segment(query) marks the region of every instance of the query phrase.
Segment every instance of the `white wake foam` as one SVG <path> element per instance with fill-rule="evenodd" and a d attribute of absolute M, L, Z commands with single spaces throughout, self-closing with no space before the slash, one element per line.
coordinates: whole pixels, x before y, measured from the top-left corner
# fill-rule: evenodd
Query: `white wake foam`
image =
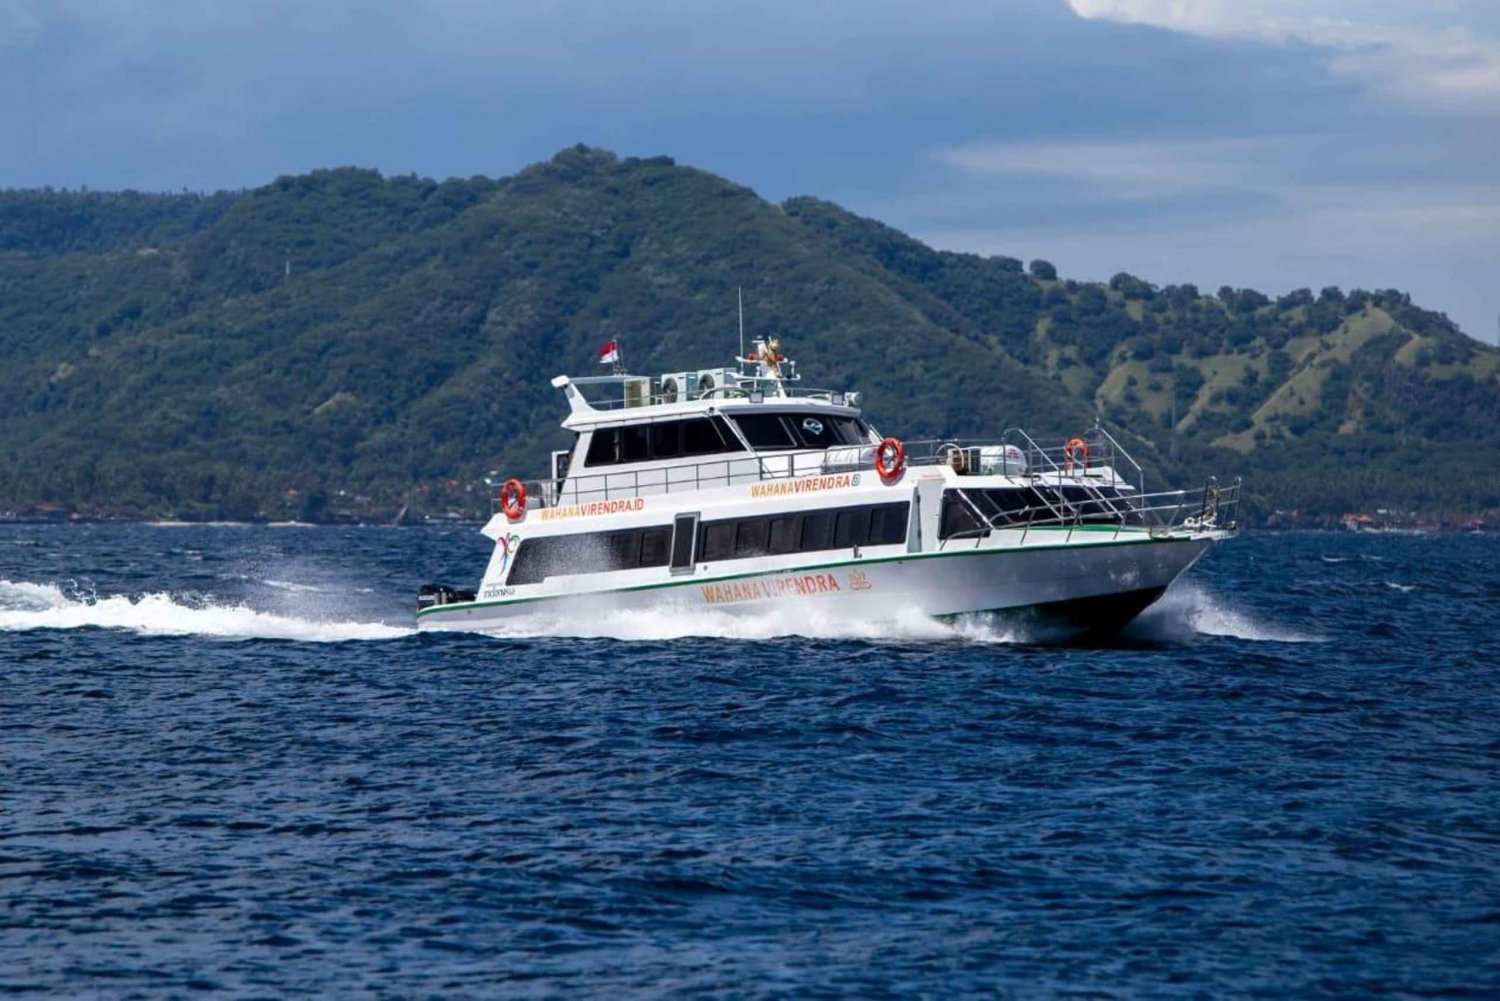
<path fill-rule="evenodd" d="M 979 644 L 1051 644 L 1069 641 L 1077 633 L 1049 620 L 978 613 L 943 622 L 909 608 L 872 610 L 869 615 L 853 616 L 801 605 L 738 611 L 687 605 L 665 605 L 641 609 L 614 608 L 601 604 L 581 614 L 576 607 L 532 611 L 484 628 L 487 634 L 511 638 L 607 638 L 631 641 L 661 641 L 698 637 L 752 640 L 794 636 L 818 639 L 844 639 L 877 642 L 957 642 Z M 1124 631 L 1125 640 L 1155 644 L 1186 644 L 1205 637 L 1221 637 L 1260 642 L 1313 643 L 1324 641 L 1321 636 L 1266 622 L 1237 609 L 1192 580 L 1175 582 L 1163 598 L 1145 611 Z"/>
<path fill-rule="evenodd" d="M 288 616 L 258 611 L 243 605 L 185 601 L 166 593 L 101 596 L 77 593 L 71 595 L 56 585 L 0 580 L 0 631 L 21 631 L 41 629 L 118 628 L 144 635 L 178 636 L 195 635 L 234 639 L 264 638 L 317 642 L 390 639 L 411 635 L 412 629 L 376 622 L 359 622 Z"/>
<path fill-rule="evenodd" d="M 1189 642 L 1196 636 L 1224 637 L 1252 641 L 1288 643 L 1315 643 L 1324 641 L 1322 637 L 1263 622 L 1226 604 L 1222 599 L 1190 580 L 1178 580 L 1161 599 L 1142 613 L 1128 628 L 1127 635 L 1133 638 L 1159 642 Z"/>
<path fill-rule="evenodd" d="M 962 616 L 947 623 L 910 610 L 867 616 L 835 615 L 815 608 L 786 607 L 746 613 L 710 608 L 665 605 L 647 609 L 595 609 L 582 616 L 575 611 L 532 612 L 486 630 L 489 634 L 512 638 L 609 638 L 630 641 L 661 641 L 699 637 L 751 640 L 791 636 L 883 642 L 958 642 L 976 644 L 1048 643 L 1060 637 L 1034 623 L 981 614 Z M 232 639 L 266 638 L 314 642 L 393 639 L 412 635 L 413 628 L 385 623 L 275 614 L 248 607 L 158 593 L 100 596 L 54 585 L 0 580 L 0 632 L 42 629 L 118 628 L 144 635 L 193 635 Z M 1257 621 L 1190 581 L 1180 581 L 1128 628 L 1126 637 L 1156 643 L 1188 643 L 1201 636 L 1288 643 L 1322 642 L 1321 637 Z"/>
<path fill-rule="evenodd" d="M 699 637 L 751 640 L 793 636 L 818 639 L 850 639 L 879 642 L 935 642 L 961 640 L 972 642 L 1012 642 L 1015 637 L 1006 629 L 979 616 L 950 625 L 914 611 L 888 616 L 851 617 L 803 607 L 731 612 L 722 609 L 672 605 L 641 609 L 595 609 L 582 616 L 575 610 L 552 612 L 539 611 L 520 615 L 485 631 L 489 634 L 513 638 L 554 637 L 581 638 L 608 638 L 632 641 L 660 641 Z"/>

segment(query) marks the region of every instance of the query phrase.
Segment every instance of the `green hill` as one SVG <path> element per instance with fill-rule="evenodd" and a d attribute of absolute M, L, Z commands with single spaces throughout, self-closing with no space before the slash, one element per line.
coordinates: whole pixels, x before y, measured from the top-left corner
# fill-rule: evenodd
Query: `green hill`
<path fill-rule="evenodd" d="M 1296 291 L 1274 300 L 1252 290 L 1157 287 L 1123 273 L 1106 285 L 1059 280 L 1050 264 L 938 252 L 894 230 L 809 197 L 772 205 L 745 188 L 662 157 L 638 161 L 578 146 L 508 178 L 432 181 L 346 168 L 281 179 L 257 190 L 213 196 L 0 192 L 0 513 L 51 504 L 90 515 L 262 518 L 387 517 L 409 499 L 424 513 L 488 511 L 477 481 L 491 467 L 538 476 L 564 410 L 549 377 L 589 369 L 598 344 L 618 338 L 634 371 L 662 371 L 727 361 L 736 344 L 734 290 L 743 285 L 750 330 L 780 334 L 812 382 L 863 389 L 874 421 L 907 437 L 985 433 L 1020 424 L 1062 437 L 1104 416 L 1159 473 L 1183 483 L 1213 472 L 1245 474 L 1258 511 L 1299 508 L 1311 518 L 1381 506 L 1455 515 L 1500 509 L 1500 355 L 1397 292 Z"/>

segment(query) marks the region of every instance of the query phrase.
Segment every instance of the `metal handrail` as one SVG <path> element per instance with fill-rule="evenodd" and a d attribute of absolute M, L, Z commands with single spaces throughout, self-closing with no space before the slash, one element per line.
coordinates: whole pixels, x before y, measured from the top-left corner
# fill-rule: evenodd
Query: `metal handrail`
<path fill-rule="evenodd" d="M 1116 535 L 1125 530 L 1128 516 L 1138 516 L 1142 523 L 1136 529 L 1145 528 L 1155 536 L 1180 528 L 1203 530 L 1232 530 L 1236 529 L 1240 484 L 1239 479 L 1228 485 L 1220 485 L 1212 481 L 1193 491 L 1171 490 L 1132 496 L 1129 512 L 1115 510 L 1120 520 L 1115 527 Z M 1060 515 L 1055 509 L 1034 505 L 1008 512 L 1006 521 L 1001 523 L 986 515 L 969 498 L 963 497 L 967 508 L 983 522 L 982 526 L 949 535 L 940 545 L 956 540 L 982 537 L 994 531 L 1022 529 L 1022 542 L 1031 529 L 1052 526 L 1067 526 L 1072 531 L 1090 520 L 1070 504 L 1070 513 Z M 1183 518 L 1181 513 L 1190 507 L 1194 499 L 1198 500 L 1200 515 Z M 1147 515 L 1153 515 L 1158 524 L 1146 526 Z M 1217 501 L 1209 501 L 1216 488 Z M 1159 516 L 1166 511 L 1172 512 L 1164 519 Z"/>
<path fill-rule="evenodd" d="M 539 509 L 630 499 L 652 494 L 821 475 L 872 471 L 873 443 L 820 449 L 738 453 L 690 464 L 665 465 L 525 482 L 529 498 Z M 1123 483 L 1126 490 L 1133 489 L 1126 480 L 1116 480 L 1113 463 L 1118 455 L 1139 472 L 1139 464 L 1104 431 L 1109 448 L 1103 450 L 1111 478 L 1105 485 L 1086 473 L 1071 474 L 1055 460 L 1064 450 L 1043 448 L 1021 429 L 1008 429 L 1004 435 L 1025 441 L 1025 471 L 1007 474 L 1040 487 L 1078 486 L 1087 492 L 1084 500 L 1070 500 L 1058 490 L 1038 492 L 1044 504 L 1014 512 L 1026 515 L 1026 525 L 1083 524 L 1100 512 L 1115 511 L 1122 525 L 1134 517 L 1144 526 L 1149 519 L 1168 529 L 1177 525 L 1188 502 L 1186 491 L 1105 495 L 1101 488 Z M 1195 527 L 1234 528 L 1242 482 L 1237 478 L 1227 485 L 1211 480 L 1193 496 L 1201 495 L 1197 514 L 1185 520 Z M 954 444 L 964 449 L 1003 447 L 1011 442 L 932 439 L 906 443 L 908 465 L 916 467 L 946 464 L 949 458 L 942 447 Z M 974 511 L 991 529 L 1000 528 L 978 510 Z M 492 508 L 498 505 L 498 497 L 492 494 Z M 1089 505 L 1093 510 L 1086 513 L 1079 505 Z M 1170 496 L 1175 503 L 1157 502 Z"/>
<path fill-rule="evenodd" d="M 1091 433 L 1096 434 L 1109 444 L 1111 460 L 1116 456 L 1123 457 L 1136 472 L 1137 486 L 1140 492 L 1144 494 L 1144 472 L 1141 466 L 1096 419 L 1095 426 L 1091 429 Z M 1113 469 L 1113 460 L 1110 465 Z"/>
<path fill-rule="evenodd" d="M 760 392 L 764 403 L 792 400 L 823 402 L 836 406 L 856 406 L 848 400 L 859 395 L 826 388 L 789 387 L 782 384 L 773 392 L 757 387 L 734 385 L 717 386 L 709 390 L 700 390 L 696 387 L 679 387 L 678 392 L 670 399 L 662 393 L 656 379 L 641 375 L 640 380 L 649 380 L 647 394 L 631 399 L 622 393 L 592 398 L 585 392 L 583 398 L 590 408 L 597 411 L 611 411 L 694 402 L 715 397 L 748 398 L 754 393 Z M 776 380 L 739 377 L 741 381 L 770 383 Z M 591 384 L 581 379 L 574 379 L 571 384 L 583 391 L 582 387 Z"/>

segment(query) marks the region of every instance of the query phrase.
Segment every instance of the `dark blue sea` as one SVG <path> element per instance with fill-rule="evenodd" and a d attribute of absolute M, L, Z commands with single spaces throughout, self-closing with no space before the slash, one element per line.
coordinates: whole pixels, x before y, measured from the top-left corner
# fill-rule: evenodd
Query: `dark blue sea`
<path fill-rule="evenodd" d="M 676 616 L 531 624 L 533 636 L 414 635 L 413 592 L 425 580 L 473 586 L 488 550 L 473 528 L 0 526 L 0 992 L 75 997 L 237 996 L 1066 998 L 1500 997 L 1500 538 L 1249 533 L 1210 552 L 1125 639 L 1102 646 L 1053 646 L 1007 624 L 812 623 L 793 637 L 774 619 L 737 626 Z"/>

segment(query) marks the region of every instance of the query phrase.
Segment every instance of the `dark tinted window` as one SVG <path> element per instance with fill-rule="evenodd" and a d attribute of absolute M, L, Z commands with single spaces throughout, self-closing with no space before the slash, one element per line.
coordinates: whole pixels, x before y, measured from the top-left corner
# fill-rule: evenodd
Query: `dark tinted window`
<path fill-rule="evenodd" d="M 798 444 L 779 414 L 772 413 L 738 415 L 733 418 L 745 438 L 752 447 L 759 450 L 779 450 L 797 448 Z"/>
<path fill-rule="evenodd" d="M 1092 488 L 1080 486 L 1063 486 L 1062 491 L 1063 497 L 1071 507 L 1069 513 L 1075 513 L 1088 523 L 1117 523 L 1123 520 L 1123 505 L 1118 509 L 1111 499 L 1119 497 L 1118 492 L 1111 488 Z"/>
<path fill-rule="evenodd" d="M 661 566 L 667 564 L 671 537 L 671 529 L 666 527 L 643 529 L 641 537 L 640 566 Z"/>
<path fill-rule="evenodd" d="M 640 532 L 617 532 L 606 535 L 608 550 L 609 566 L 616 568 L 634 567 L 638 565 L 640 538 Z"/>
<path fill-rule="evenodd" d="M 816 551 L 830 548 L 833 517 L 831 513 L 820 512 L 803 515 L 802 520 L 799 547 L 801 551 Z"/>
<path fill-rule="evenodd" d="M 737 524 L 734 551 L 734 555 L 738 558 L 758 556 L 768 554 L 769 519 L 757 518 L 742 521 Z"/>
<path fill-rule="evenodd" d="M 609 465 L 619 463 L 619 428 L 600 428 L 593 431 L 591 443 L 585 460 L 589 466 Z"/>
<path fill-rule="evenodd" d="M 979 533 L 987 527 L 974 514 L 975 509 L 995 527 L 1031 524 L 1082 522 L 1096 524 L 1140 523 L 1141 517 L 1133 508 L 1130 500 L 1111 487 L 1093 488 L 1068 485 L 1059 491 L 1051 487 L 1031 487 L 976 490 L 967 488 L 962 492 L 969 504 L 964 504 L 957 491 L 947 491 L 944 496 L 940 538 Z"/>
<path fill-rule="evenodd" d="M 833 543 L 833 548 L 848 548 L 866 543 L 870 521 L 870 512 L 868 508 L 842 509 L 836 513 Z"/>
<path fill-rule="evenodd" d="M 674 458 L 740 452 L 745 449 L 720 418 L 705 417 L 618 428 L 601 428 L 594 431 L 586 459 L 589 467 Z"/>
<path fill-rule="evenodd" d="M 706 561 L 757 556 L 847 549 L 859 546 L 900 544 L 905 541 L 910 504 L 903 502 L 777 516 L 704 522 L 700 539 L 700 558 Z"/>
<path fill-rule="evenodd" d="M 669 529 L 658 527 L 527 539 L 521 542 L 506 582 L 512 585 L 537 583 L 551 576 L 572 575 L 666 565 Z"/>
<path fill-rule="evenodd" d="M 798 532 L 798 520 L 796 516 L 787 516 L 770 519 L 769 542 L 769 554 L 778 555 L 788 554 L 796 551 L 799 539 Z"/>
<path fill-rule="evenodd" d="M 958 536 L 967 536 L 988 534 L 989 530 L 976 512 L 976 505 L 972 498 L 961 497 L 961 492 L 956 490 L 944 491 L 941 513 L 939 533 L 940 540 Z"/>
<path fill-rule="evenodd" d="M 873 545 L 898 544 L 906 540 L 909 513 L 907 504 L 882 505 L 871 508 L 868 544 Z"/>
<path fill-rule="evenodd" d="M 804 448 L 825 448 L 838 446 L 862 444 L 868 441 L 858 420 L 848 417 L 819 414 L 791 414 L 783 416 Z"/>
<path fill-rule="evenodd" d="M 636 425 L 620 428 L 621 445 L 620 450 L 620 462 L 625 464 L 650 460 L 651 431 L 649 425 Z"/>
<path fill-rule="evenodd" d="M 698 518 L 697 514 L 685 514 L 675 516 L 671 549 L 671 566 L 675 572 L 692 566 L 693 561 L 694 547 Z"/>
<path fill-rule="evenodd" d="M 702 418 L 683 421 L 684 453 L 691 456 L 743 451 L 743 447 L 724 424 L 722 418 Z"/>
<path fill-rule="evenodd" d="M 665 422 L 650 425 L 652 457 L 659 459 L 680 457 L 683 453 L 683 430 L 681 422 Z"/>
<path fill-rule="evenodd" d="M 700 561 L 710 561 L 733 558 L 736 527 L 734 522 L 717 522 L 704 524 L 701 535 Z"/>

